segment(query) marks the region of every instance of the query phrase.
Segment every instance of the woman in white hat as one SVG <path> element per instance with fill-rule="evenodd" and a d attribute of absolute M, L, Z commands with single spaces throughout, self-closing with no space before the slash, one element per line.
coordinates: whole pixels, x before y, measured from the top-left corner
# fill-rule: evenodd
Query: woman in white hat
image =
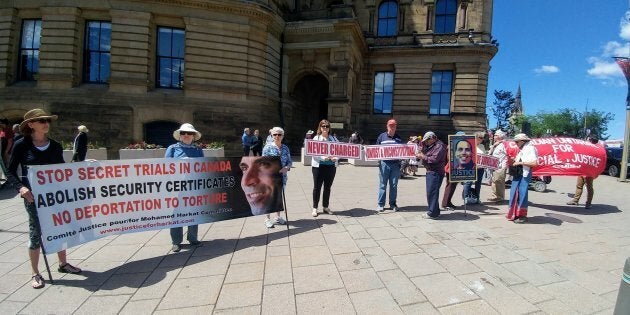
<path fill-rule="evenodd" d="M 512 177 L 512 182 L 510 191 L 509 206 L 509 210 L 507 216 L 508 220 L 518 223 L 525 223 L 527 220 L 528 196 L 528 190 L 532 175 L 532 168 L 538 165 L 537 160 L 538 156 L 535 148 L 530 142 L 530 138 L 524 133 L 515 135 L 514 140 L 520 150 L 515 157 L 508 157 L 509 172 Z"/>
<path fill-rule="evenodd" d="M 192 158 L 203 157 L 203 150 L 193 144 L 193 142 L 199 140 L 201 137 L 201 133 L 196 130 L 192 124 L 188 123 L 183 123 L 178 130 L 173 131 L 173 136 L 178 142 L 168 147 L 165 153 L 165 158 Z M 181 250 L 181 244 L 183 240 L 183 227 L 170 228 L 170 232 L 172 243 L 172 252 L 178 252 Z M 191 246 L 201 246 L 202 244 L 198 239 L 198 225 L 191 225 L 187 227 L 187 239 Z"/>
<path fill-rule="evenodd" d="M 279 172 L 283 175 L 283 190 L 286 185 L 287 179 L 287 172 L 291 169 L 292 163 L 289 147 L 281 143 L 284 137 L 284 130 L 280 127 L 274 127 L 269 131 L 272 137 L 272 141 L 267 143 L 263 149 L 262 156 L 279 156 L 281 161 L 281 168 Z M 286 220 L 280 215 L 280 212 L 276 212 L 276 218 L 272 222 L 270 215 L 267 213 L 265 223 L 266 227 L 270 228 L 274 227 L 274 224 L 278 224 L 282 225 L 286 224 Z"/>
<path fill-rule="evenodd" d="M 60 143 L 48 137 L 51 121 L 57 120 L 58 115 L 52 115 L 41 109 L 34 109 L 25 113 L 23 121 L 20 125 L 20 130 L 24 137 L 18 140 L 14 145 L 9 165 L 9 172 L 21 181 L 14 185 L 23 199 L 29 219 L 29 254 L 32 272 L 31 286 L 36 289 L 42 288 L 46 285 L 39 271 L 38 266 L 41 244 L 41 231 L 36 207 L 28 178 L 28 165 L 43 165 L 64 163 L 63 154 L 63 149 Z M 58 271 L 64 273 L 70 273 L 74 274 L 81 273 L 81 269 L 69 264 L 66 259 L 66 250 L 57 252 L 59 262 Z M 19 177 L 17 173 L 18 167 L 21 167 L 23 177 Z"/>

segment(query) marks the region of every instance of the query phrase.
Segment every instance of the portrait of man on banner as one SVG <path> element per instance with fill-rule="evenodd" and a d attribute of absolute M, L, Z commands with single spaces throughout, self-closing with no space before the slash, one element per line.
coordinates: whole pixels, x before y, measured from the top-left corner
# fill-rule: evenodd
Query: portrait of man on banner
<path fill-rule="evenodd" d="M 476 154 L 475 137 L 472 135 L 449 135 L 450 171 L 450 182 L 471 181 L 476 180 Z"/>
<path fill-rule="evenodd" d="M 247 156 L 240 159 L 239 168 L 242 172 L 241 183 L 241 187 L 251 210 L 252 215 L 261 215 L 284 210 L 282 202 L 282 175 L 280 172 L 281 166 L 279 157 L 271 156 Z"/>

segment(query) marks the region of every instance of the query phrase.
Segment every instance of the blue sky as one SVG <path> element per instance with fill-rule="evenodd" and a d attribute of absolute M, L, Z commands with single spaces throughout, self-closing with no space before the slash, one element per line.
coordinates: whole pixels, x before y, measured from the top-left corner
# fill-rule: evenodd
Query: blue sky
<path fill-rule="evenodd" d="M 490 128 L 494 128 L 496 124 L 490 109 L 494 99 L 494 90 L 506 90 L 515 94 L 520 83 L 525 114 L 532 115 L 542 111 L 550 112 L 564 108 L 573 108 L 582 112 L 588 103 L 588 108 L 615 114 L 615 119 L 608 126 L 608 136 L 612 139 L 623 139 L 625 127 L 625 101 L 628 89 L 625 78 L 611 56 L 629 56 L 630 26 L 626 15 L 629 10 L 629 0 L 529 0 L 525 1 L 495 0 L 494 5 L 492 36 L 499 41 L 499 51 L 491 62 L 487 102 L 487 110 L 490 121 Z"/>

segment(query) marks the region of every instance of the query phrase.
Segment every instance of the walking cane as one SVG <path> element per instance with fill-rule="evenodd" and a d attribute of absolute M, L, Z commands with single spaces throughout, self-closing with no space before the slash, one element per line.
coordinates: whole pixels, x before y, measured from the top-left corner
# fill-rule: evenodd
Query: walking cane
<path fill-rule="evenodd" d="M 46 268 L 49 278 L 50 283 L 53 284 L 54 282 L 52 278 L 52 277 L 48 261 L 46 255 L 46 253 L 41 236 L 40 237 L 40 246 L 45 263 Z M 41 232 L 41 227 L 40 230 Z"/>
<path fill-rule="evenodd" d="M 285 213 L 287 224 L 286 223 L 287 228 L 287 232 L 289 232 L 289 223 L 288 212 L 287 207 L 285 193 L 284 186 L 283 184 L 282 194 L 283 206 Z"/>

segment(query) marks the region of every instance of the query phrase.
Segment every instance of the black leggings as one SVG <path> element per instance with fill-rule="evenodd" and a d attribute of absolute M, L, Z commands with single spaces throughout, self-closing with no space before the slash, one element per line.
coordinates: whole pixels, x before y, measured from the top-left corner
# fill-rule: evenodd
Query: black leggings
<path fill-rule="evenodd" d="M 313 208 L 317 208 L 319 203 L 320 193 L 322 185 L 323 183 L 324 187 L 322 206 L 326 209 L 329 205 L 329 202 L 332 183 L 333 183 L 336 173 L 336 169 L 335 165 L 321 165 L 320 163 L 319 167 L 312 167 L 312 171 L 314 184 L 313 193 Z"/>

